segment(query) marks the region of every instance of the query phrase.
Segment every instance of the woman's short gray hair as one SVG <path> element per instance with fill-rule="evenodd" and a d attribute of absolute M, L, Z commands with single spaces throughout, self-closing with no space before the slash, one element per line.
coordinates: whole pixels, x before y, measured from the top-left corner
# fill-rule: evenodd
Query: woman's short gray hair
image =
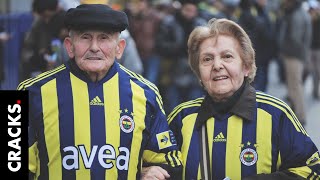
<path fill-rule="evenodd" d="M 209 38 L 218 36 L 219 34 L 232 36 L 239 42 L 240 46 L 240 56 L 244 63 L 244 64 L 249 70 L 248 78 L 249 82 L 253 81 L 256 73 L 255 52 L 252 46 L 252 42 L 246 32 L 236 23 L 230 20 L 224 19 L 217 19 L 213 18 L 204 26 L 199 26 L 194 29 L 191 33 L 188 40 L 188 54 L 189 64 L 194 73 L 200 78 L 199 65 L 199 58 L 200 54 L 199 50 L 201 43 L 205 40 Z"/>

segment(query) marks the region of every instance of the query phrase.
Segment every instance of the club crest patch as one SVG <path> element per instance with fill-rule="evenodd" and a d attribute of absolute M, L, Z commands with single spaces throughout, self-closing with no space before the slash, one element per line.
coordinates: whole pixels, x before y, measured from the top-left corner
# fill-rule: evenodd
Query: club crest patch
<path fill-rule="evenodd" d="M 247 166 L 251 166 L 255 164 L 257 162 L 258 156 L 256 151 L 255 150 L 250 148 L 247 148 L 243 150 L 242 151 L 240 155 L 240 159 L 243 164 Z"/>
<path fill-rule="evenodd" d="M 133 120 L 130 116 L 126 115 L 122 115 L 124 116 L 121 116 L 119 123 L 121 130 L 126 133 L 131 133 L 134 129 L 135 124 Z"/>

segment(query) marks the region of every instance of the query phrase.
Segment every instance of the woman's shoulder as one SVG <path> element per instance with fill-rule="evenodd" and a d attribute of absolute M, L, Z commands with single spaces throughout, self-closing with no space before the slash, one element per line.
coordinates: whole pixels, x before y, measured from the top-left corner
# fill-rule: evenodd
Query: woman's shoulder
<path fill-rule="evenodd" d="M 201 97 L 196 99 L 184 102 L 175 107 L 168 116 L 168 121 L 170 122 L 174 119 L 178 119 L 182 120 L 185 117 L 191 114 L 197 114 L 204 100 L 204 97 Z"/>

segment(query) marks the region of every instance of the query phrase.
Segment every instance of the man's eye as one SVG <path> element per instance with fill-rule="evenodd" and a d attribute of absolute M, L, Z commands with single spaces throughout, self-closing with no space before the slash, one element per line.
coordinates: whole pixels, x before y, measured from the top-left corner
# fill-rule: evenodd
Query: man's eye
<path fill-rule="evenodd" d="M 82 36 L 82 39 L 89 39 L 90 37 L 86 35 Z"/>

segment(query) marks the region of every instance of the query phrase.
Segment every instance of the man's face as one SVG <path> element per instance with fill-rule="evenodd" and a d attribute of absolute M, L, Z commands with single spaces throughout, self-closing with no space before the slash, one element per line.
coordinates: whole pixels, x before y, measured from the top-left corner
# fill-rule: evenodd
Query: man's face
<path fill-rule="evenodd" d="M 121 58 L 125 46 L 125 42 L 123 39 L 119 39 L 119 33 L 98 31 L 94 31 L 88 30 L 90 31 L 78 32 L 73 31 L 71 34 L 71 37 L 67 37 L 65 40 L 65 44 L 68 54 L 70 58 L 74 58 L 76 63 L 80 69 L 88 73 L 88 74 L 92 73 L 105 74 L 109 69 L 113 65 L 115 58 Z"/>

